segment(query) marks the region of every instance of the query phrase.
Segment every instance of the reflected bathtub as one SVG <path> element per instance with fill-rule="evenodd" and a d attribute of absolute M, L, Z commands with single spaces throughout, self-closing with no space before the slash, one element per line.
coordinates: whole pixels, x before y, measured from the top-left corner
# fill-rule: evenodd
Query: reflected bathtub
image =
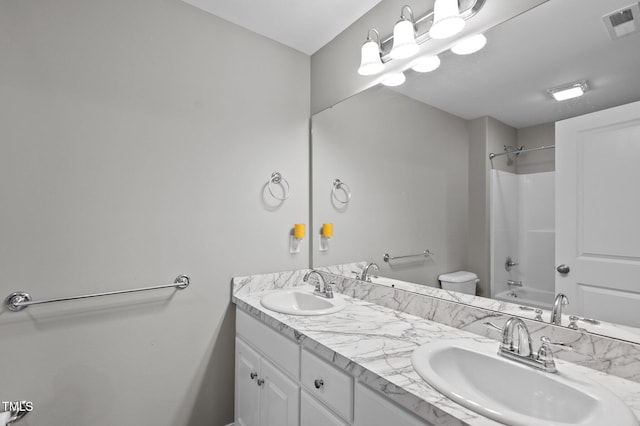
<path fill-rule="evenodd" d="M 495 299 L 507 302 L 546 310 L 550 310 L 552 307 L 555 295 L 553 292 L 540 290 L 528 287 L 516 288 L 518 289 L 504 291 L 499 293 L 494 296 Z"/>

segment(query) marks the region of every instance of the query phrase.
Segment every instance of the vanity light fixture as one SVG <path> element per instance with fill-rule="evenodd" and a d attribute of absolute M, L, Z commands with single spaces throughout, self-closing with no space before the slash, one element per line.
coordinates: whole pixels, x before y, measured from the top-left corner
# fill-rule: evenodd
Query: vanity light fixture
<path fill-rule="evenodd" d="M 419 47 L 416 41 L 416 33 L 414 17 L 412 9 L 408 5 L 404 5 L 401 10 L 401 17 L 394 27 L 393 34 L 393 46 L 390 53 L 390 57 L 393 59 L 399 59 L 408 58 L 418 53 Z"/>
<path fill-rule="evenodd" d="M 367 40 L 362 46 L 361 51 L 361 64 L 358 70 L 358 74 L 365 76 L 379 74 L 384 68 L 381 58 L 381 50 L 380 37 L 378 32 L 375 28 L 371 28 L 368 33 Z M 372 32 L 375 36 L 376 40 L 373 40 L 371 36 Z"/>
<path fill-rule="evenodd" d="M 436 55 L 428 55 L 419 58 L 414 62 L 411 68 L 414 71 L 421 73 L 431 72 L 435 70 L 439 67 L 441 63 L 440 58 Z"/>
<path fill-rule="evenodd" d="M 452 52 L 459 55 L 466 55 L 474 53 L 482 49 L 486 45 L 487 41 L 486 37 L 481 33 L 464 38 L 460 41 L 450 48 Z"/>
<path fill-rule="evenodd" d="M 390 87 L 400 86 L 401 85 L 405 82 L 406 78 L 403 72 L 394 72 L 387 74 L 381 82 L 384 85 Z"/>
<path fill-rule="evenodd" d="M 429 36 L 434 39 L 443 39 L 451 37 L 462 31 L 465 26 L 465 21 L 459 11 L 458 0 L 435 0 L 434 9 L 434 18 L 433 23 L 429 31 Z"/>
<path fill-rule="evenodd" d="M 382 72 L 387 68 L 395 68 L 394 73 L 382 78 L 383 84 L 395 86 L 404 83 L 404 77 L 398 71 L 404 71 L 410 67 L 417 72 L 429 72 L 438 68 L 439 64 L 438 52 L 431 52 L 432 57 L 428 59 L 402 62 L 400 66 L 390 67 L 385 66 L 390 61 L 410 58 L 420 52 L 420 46 L 428 41 L 433 39 L 453 36 L 463 29 L 467 20 L 473 18 L 484 6 L 487 0 L 435 0 L 434 9 L 419 17 L 414 16 L 412 8 L 408 5 L 402 6 L 400 19 L 394 27 L 392 35 L 382 39 L 375 27 L 369 30 L 366 41 L 361 47 L 361 59 L 358 74 L 365 76 L 375 75 Z M 482 47 L 487 40 L 481 35 L 474 40 L 481 40 Z"/>
<path fill-rule="evenodd" d="M 553 88 L 547 90 L 548 93 L 553 96 L 556 101 L 562 101 L 582 96 L 589 88 L 588 84 L 586 80 L 581 81 L 577 82 Z"/>

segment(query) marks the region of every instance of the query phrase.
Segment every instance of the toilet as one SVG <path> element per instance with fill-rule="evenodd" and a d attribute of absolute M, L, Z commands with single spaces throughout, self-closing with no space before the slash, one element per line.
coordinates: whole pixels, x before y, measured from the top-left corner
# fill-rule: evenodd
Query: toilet
<path fill-rule="evenodd" d="M 466 294 L 475 295 L 476 293 L 476 286 L 479 280 L 476 274 L 466 271 L 459 271 L 445 274 L 441 274 L 438 278 L 440 280 L 442 289 L 449 291 L 454 291 Z"/>

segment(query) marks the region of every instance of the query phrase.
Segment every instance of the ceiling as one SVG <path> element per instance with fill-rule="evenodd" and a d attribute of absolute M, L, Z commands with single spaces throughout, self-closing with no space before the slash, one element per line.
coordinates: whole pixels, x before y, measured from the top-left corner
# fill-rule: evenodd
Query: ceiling
<path fill-rule="evenodd" d="M 330 41 L 382 0 L 222 0 L 182 0 L 226 20 L 304 53 L 311 55 Z"/>
<path fill-rule="evenodd" d="M 394 90 L 453 114 L 468 119 L 490 116 L 516 128 L 551 122 L 635 101 L 640 100 L 640 32 L 614 40 L 610 38 L 603 22 L 603 16 L 637 2 L 630 0 L 550 0 L 525 13 L 497 26 L 486 32 L 488 44 L 481 52 L 467 56 L 457 56 L 449 52 L 441 55 L 442 66 L 433 73 L 423 74 L 407 71 L 407 82 Z M 554 101 L 545 90 L 584 79 L 588 80 L 591 89 L 582 97 L 562 102 Z"/>

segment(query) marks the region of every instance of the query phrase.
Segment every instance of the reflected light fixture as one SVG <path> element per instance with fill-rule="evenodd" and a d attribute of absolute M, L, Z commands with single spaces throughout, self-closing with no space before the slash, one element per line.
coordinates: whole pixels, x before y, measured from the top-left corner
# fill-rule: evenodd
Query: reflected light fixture
<path fill-rule="evenodd" d="M 367 40 L 362 46 L 361 51 L 361 63 L 358 69 L 358 74 L 365 76 L 379 74 L 384 68 L 381 58 L 381 50 L 380 37 L 378 32 L 375 28 L 371 28 L 368 33 Z M 377 40 L 374 41 L 371 36 L 372 31 Z"/>
<path fill-rule="evenodd" d="M 581 81 L 546 90 L 550 94 L 551 94 L 556 101 L 562 101 L 579 97 L 583 95 L 589 88 L 586 80 Z"/>
<path fill-rule="evenodd" d="M 443 39 L 451 37 L 462 31 L 465 25 L 465 21 L 460 14 L 458 4 L 458 0 L 435 0 L 434 9 L 434 18 L 433 23 L 429 31 L 429 36 L 434 39 Z"/>
<path fill-rule="evenodd" d="M 423 73 L 430 72 L 435 70 L 439 67 L 441 62 L 439 57 L 436 55 L 429 55 L 427 56 L 423 56 L 416 60 L 412 65 L 411 69 L 417 72 Z"/>
<path fill-rule="evenodd" d="M 381 82 L 383 85 L 391 87 L 399 86 L 401 85 L 405 82 L 406 78 L 403 72 L 394 72 L 387 74 Z"/>
<path fill-rule="evenodd" d="M 486 45 L 487 41 L 486 37 L 481 33 L 464 38 L 460 41 L 450 48 L 452 52 L 459 55 L 466 55 L 474 53 L 482 49 Z"/>
<path fill-rule="evenodd" d="M 415 36 L 416 34 L 414 17 L 412 9 L 408 5 L 404 5 L 401 10 L 401 17 L 394 27 L 393 34 L 393 46 L 390 52 L 390 57 L 393 59 L 401 59 L 410 57 L 418 53 L 419 49 Z"/>

